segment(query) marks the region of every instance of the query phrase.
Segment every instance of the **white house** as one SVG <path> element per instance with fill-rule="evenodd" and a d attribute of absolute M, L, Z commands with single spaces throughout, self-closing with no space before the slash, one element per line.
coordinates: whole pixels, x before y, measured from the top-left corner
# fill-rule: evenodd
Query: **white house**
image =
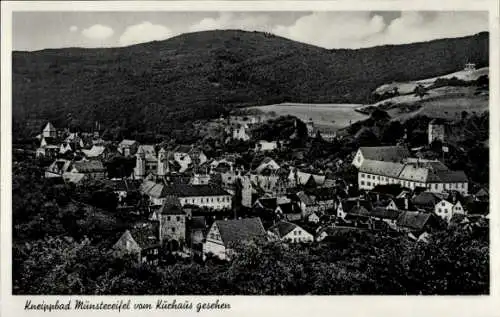
<path fill-rule="evenodd" d="M 268 233 L 271 238 L 285 242 L 293 243 L 310 242 L 314 242 L 314 236 L 296 224 L 284 221 L 282 221 L 269 228 Z"/>
<path fill-rule="evenodd" d="M 278 142 L 276 141 L 271 141 L 260 140 L 256 143 L 255 147 L 255 151 L 257 152 L 260 151 L 264 152 L 268 151 L 272 151 L 278 149 Z"/>
<path fill-rule="evenodd" d="M 461 203 L 457 199 L 456 203 L 453 203 L 447 200 L 443 199 L 435 205 L 434 211 L 436 215 L 437 215 L 447 222 L 450 222 L 451 219 L 455 213 L 460 214 L 464 214 L 466 213 Z"/>

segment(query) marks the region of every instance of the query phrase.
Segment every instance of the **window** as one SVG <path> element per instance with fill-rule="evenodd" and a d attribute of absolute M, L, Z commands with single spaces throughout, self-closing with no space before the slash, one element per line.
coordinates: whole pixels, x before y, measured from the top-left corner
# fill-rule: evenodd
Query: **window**
<path fill-rule="evenodd" d="M 377 179 L 380 180 L 381 179 L 380 176 L 377 176 Z"/>
<path fill-rule="evenodd" d="M 176 221 L 180 222 L 178 221 L 180 221 L 180 216 L 176 216 Z"/>
<path fill-rule="evenodd" d="M 445 206 L 445 202 L 444 201 L 440 204 L 443 206 Z"/>
<path fill-rule="evenodd" d="M 294 231 L 294 235 L 297 235 L 299 233 L 296 231 Z"/>
<path fill-rule="evenodd" d="M 167 216 L 167 221 L 170 221 L 171 220 L 171 216 Z"/>
<path fill-rule="evenodd" d="M 364 181 L 361 181 L 360 184 L 363 185 L 364 185 Z"/>
<path fill-rule="evenodd" d="M 176 232 L 175 228 L 171 228 L 171 230 L 174 234 L 175 230 Z"/>
<path fill-rule="evenodd" d="M 367 178 L 370 179 L 371 179 L 371 175 L 367 175 Z"/>
<path fill-rule="evenodd" d="M 360 176 L 362 178 L 364 178 L 365 174 L 361 173 Z"/>
<path fill-rule="evenodd" d="M 438 208 L 438 213 L 441 213 L 442 211 L 442 209 L 440 208 Z"/>
<path fill-rule="evenodd" d="M 367 186 L 371 186 L 371 182 L 367 182 Z"/>

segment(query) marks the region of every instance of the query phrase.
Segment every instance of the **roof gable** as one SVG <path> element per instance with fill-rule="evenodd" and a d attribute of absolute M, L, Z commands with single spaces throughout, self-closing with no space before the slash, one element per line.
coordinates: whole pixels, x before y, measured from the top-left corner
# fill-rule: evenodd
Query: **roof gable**
<path fill-rule="evenodd" d="M 260 219 L 261 218 L 242 218 L 244 219 L 220 220 L 215 221 L 214 225 L 216 225 L 218 229 L 223 242 L 226 247 L 233 243 L 237 243 L 242 241 L 246 241 L 254 239 L 261 240 L 266 240 L 267 236 L 264 228 Z"/>

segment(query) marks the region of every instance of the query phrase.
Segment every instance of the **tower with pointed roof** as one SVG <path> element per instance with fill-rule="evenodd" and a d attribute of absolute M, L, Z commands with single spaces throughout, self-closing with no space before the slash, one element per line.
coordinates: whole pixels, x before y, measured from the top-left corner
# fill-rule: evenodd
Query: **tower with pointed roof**
<path fill-rule="evenodd" d="M 143 150 L 141 148 L 136 154 L 136 166 L 134 169 L 134 174 L 135 178 L 139 179 L 143 179 L 145 177 L 146 167 L 146 163 L 145 154 Z"/>
<path fill-rule="evenodd" d="M 57 136 L 57 131 L 54 126 L 53 126 L 51 122 L 48 122 L 44 129 L 43 129 L 42 133 L 43 137 L 46 137 L 53 138 Z"/>

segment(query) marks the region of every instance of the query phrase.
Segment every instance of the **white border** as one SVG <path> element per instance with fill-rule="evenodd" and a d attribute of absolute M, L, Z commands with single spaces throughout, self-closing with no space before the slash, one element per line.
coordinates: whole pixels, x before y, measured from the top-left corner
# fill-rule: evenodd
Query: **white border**
<path fill-rule="evenodd" d="M 419 0 L 361 1 L 344 0 L 340 1 L 154 1 L 143 2 L 135 1 L 91 1 L 65 2 L 61 1 L 43 2 L 22 1 L 1 3 L 1 120 L 1 197 L 1 258 L 1 316 L 36 316 L 49 313 L 23 311 L 25 298 L 45 299 L 49 301 L 56 298 L 64 300 L 69 296 L 11 296 L 11 266 L 11 121 L 11 35 L 12 11 L 228 11 L 356 11 L 375 10 L 380 11 L 403 10 L 441 11 L 447 10 L 490 11 L 490 88 L 490 149 L 491 237 L 490 258 L 491 287 L 489 296 L 438 296 L 428 297 L 406 296 L 208 296 L 137 296 L 133 299 L 154 303 L 157 298 L 199 301 L 218 298 L 231 304 L 232 309 L 228 311 L 204 311 L 202 315 L 213 316 L 218 315 L 253 316 L 257 315 L 320 316 L 330 315 L 341 316 L 404 316 L 411 317 L 423 316 L 427 317 L 436 316 L 500 316 L 498 278 L 500 272 L 499 259 L 499 234 L 498 199 L 500 192 L 495 178 L 499 173 L 499 102 L 499 6 L 498 1 L 482 0 L 470 1 L 448 0 Z M 55 311 L 50 316 L 83 316 L 90 313 L 94 316 L 110 316 L 111 312 Z M 195 311 L 178 312 L 173 311 L 149 311 L 148 315 L 156 316 L 197 314 Z M 119 316 L 136 316 L 141 313 L 133 311 L 121 312 Z M 129 296 L 108 296 L 109 301 L 118 298 L 132 298 Z M 104 297 L 78 296 L 87 299 L 101 299 Z"/>

